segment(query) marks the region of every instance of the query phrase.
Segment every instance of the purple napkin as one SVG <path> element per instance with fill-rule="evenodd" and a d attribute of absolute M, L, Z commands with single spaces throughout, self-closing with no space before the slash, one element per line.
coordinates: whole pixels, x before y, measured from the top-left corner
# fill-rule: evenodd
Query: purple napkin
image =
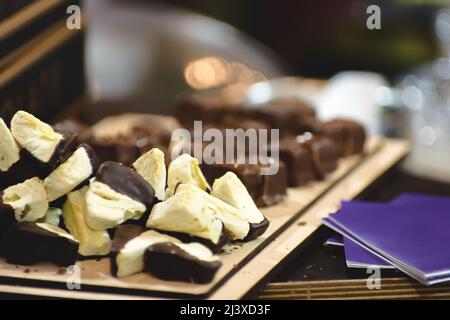
<path fill-rule="evenodd" d="M 366 268 L 370 266 L 375 266 L 381 268 L 385 268 L 389 269 L 394 268 L 390 263 L 384 260 L 375 253 L 368 250 L 345 237 L 345 253 L 347 266 L 355 268 Z M 405 193 L 400 195 L 391 202 L 391 204 L 418 205 L 425 203 L 425 204 L 434 203 L 432 204 L 439 203 L 450 205 L 450 198 L 442 196 L 428 195 L 424 195 L 412 193 Z M 380 205 L 383 206 L 383 203 L 375 203 L 353 200 L 355 201 L 343 201 L 341 205 L 341 210 L 363 210 L 367 208 Z M 326 243 L 330 245 L 344 245 L 344 241 L 337 236 L 333 236 L 328 239 Z"/>
<path fill-rule="evenodd" d="M 450 277 L 450 250 L 447 249 L 450 242 L 450 207 L 446 201 L 434 201 L 430 203 L 420 203 L 420 205 L 374 204 L 353 203 L 351 211 L 348 206 L 337 214 L 332 214 L 327 218 L 328 226 L 332 222 L 335 229 L 367 248 L 372 252 L 388 260 L 401 270 L 424 283 L 428 283 L 428 279 L 445 278 Z"/>
<path fill-rule="evenodd" d="M 343 229 L 333 221 L 330 217 L 327 217 L 322 219 L 323 223 L 331 229 L 341 234 L 344 238 L 345 239 L 349 239 L 352 243 L 357 244 L 360 248 L 361 250 L 366 251 L 374 256 L 374 257 L 379 259 L 383 261 L 388 264 L 390 264 L 389 260 L 388 260 L 381 255 L 380 255 L 375 251 L 368 247 L 364 244 L 359 242 L 354 236 Z M 360 262 L 360 264 L 364 263 L 365 262 Z"/>
<path fill-rule="evenodd" d="M 344 246 L 344 241 L 342 236 L 340 235 L 332 235 L 334 236 L 330 236 L 326 241 L 325 244 L 329 245 L 338 246 Z"/>
<path fill-rule="evenodd" d="M 339 235 L 333 235 L 326 240 L 325 244 L 335 246 L 343 246 L 345 254 L 347 267 L 352 268 L 360 268 L 377 267 L 383 269 L 396 269 L 392 265 L 381 259 L 377 257 L 368 251 L 352 241 Z"/>
<path fill-rule="evenodd" d="M 423 204 L 427 205 L 432 204 L 432 205 L 437 204 L 446 205 L 450 206 L 450 197 L 434 195 L 426 195 L 411 193 L 402 193 L 390 202 L 387 204 L 410 205 L 419 205 Z M 341 201 L 341 210 L 355 209 L 361 209 L 361 206 L 386 205 L 386 203 L 381 203 L 371 202 L 359 200 L 354 200 L 350 201 Z"/>
<path fill-rule="evenodd" d="M 405 204 L 409 205 L 422 204 L 439 204 L 446 205 L 450 206 L 450 197 L 435 195 L 427 195 L 412 193 L 403 193 L 396 198 L 390 203 L 393 204 Z"/>
<path fill-rule="evenodd" d="M 362 247 L 348 238 L 344 237 L 344 248 L 346 260 L 347 267 L 352 268 L 360 268 L 377 267 L 381 269 L 395 269 L 394 266 L 373 254 Z"/>

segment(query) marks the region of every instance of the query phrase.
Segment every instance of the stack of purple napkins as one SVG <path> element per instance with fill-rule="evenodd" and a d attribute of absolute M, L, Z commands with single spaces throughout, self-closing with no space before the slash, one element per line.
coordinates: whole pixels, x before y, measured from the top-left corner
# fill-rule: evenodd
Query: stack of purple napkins
<path fill-rule="evenodd" d="M 438 196 L 429 196 L 414 194 L 403 194 L 390 203 L 384 204 L 357 201 L 343 202 L 340 211 L 323 219 L 324 224 L 341 234 L 343 238 L 341 242 L 344 246 L 347 263 L 348 267 L 360 267 L 377 266 L 381 268 L 397 268 L 426 285 L 434 284 L 450 280 L 450 198 Z M 340 244 L 340 239 L 329 239 L 329 243 Z"/>

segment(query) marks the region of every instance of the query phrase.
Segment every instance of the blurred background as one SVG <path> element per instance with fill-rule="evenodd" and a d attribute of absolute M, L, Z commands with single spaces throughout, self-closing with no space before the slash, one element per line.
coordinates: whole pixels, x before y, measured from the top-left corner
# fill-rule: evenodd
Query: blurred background
<path fill-rule="evenodd" d="M 191 62 L 204 57 L 213 56 L 242 64 L 261 73 L 268 78 L 290 75 L 298 75 L 326 79 L 343 70 L 361 70 L 378 72 L 392 82 L 415 68 L 433 60 L 442 53 L 442 46 L 436 36 L 436 15 L 439 9 L 445 6 L 446 1 L 391 0 L 377 1 L 355 0 L 312 0 L 212 1 L 199 0 L 183 1 L 154 1 L 148 0 L 128 1 L 100 0 L 84 2 L 89 23 L 87 48 L 88 66 L 93 90 L 103 97 L 131 96 L 155 99 L 152 104 L 162 112 L 172 101 L 173 93 L 190 88 L 183 77 L 185 67 Z M 369 30 L 366 26 L 368 5 L 377 4 L 381 10 L 381 30 Z"/>
<path fill-rule="evenodd" d="M 59 48 L 53 43 L 61 43 L 61 49 L 49 49 L 48 62 L 45 68 L 29 67 L 26 73 L 10 76 L 7 61 L 17 53 L 5 55 L 10 50 L 22 51 L 21 55 L 32 53 L 30 48 L 18 48 L 20 41 L 30 41 L 26 35 L 41 32 L 59 18 L 66 19 L 66 7 L 78 1 L 52 0 L 2 0 L 0 4 L 0 105 L 3 118 L 8 118 L 17 106 L 31 105 L 32 111 L 44 118 L 55 118 L 75 96 L 87 93 L 91 106 L 82 113 L 84 120 L 92 123 L 107 115 L 125 112 L 143 112 L 169 115 L 173 113 L 174 97 L 183 92 L 220 92 L 232 100 L 258 103 L 277 97 L 296 97 L 312 101 L 321 119 L 343 116 L 363 122 L 370 133 L 410 139 L 412 143 L 412 151 L 404 166 L 404 170 L 414 175 L 446 183 L 450 183 L 450 0 L 265 0 L 253 1 L 231 0 L 126 0 L 109 0 L 81 1 L 84 22 L 79 40 L 64 27 L 48 35 L 44 48 Z M 36 18 L 29 12 L 22 18 L 24 27 L 13 33 L 8 22 L 15 12 L 27 10 L 32 6 Z M 380 29 L 370 30 L 366 24 L 370 14 L 366 11 L 371 4 L 380 7 Z M 62 45 L 65 40 L 73 46 Z"/>
<path fill-rule="evenodd" d="M 129 110 L 171 114 L 174 97 L 182 91 L 202 91 L 220 88 L 229 89 L 231 96 L 240 98 L 245 87 L 244 99 L 260 102 L 275 96 L 299 96 L 310 99 L 314 102 L 322 119 L 345 116 L 364 122 L 371 133 L 380 133 L 390 136 L 405 137 L 413 141 L 413 150 L 405 165 L 405 169 L 419 175 L 450 182 L 450 118 L 449 95 L 450 63 L 448 59 L 450 47 L 450 19 L 447 1 L 417 0 L 353 0 L 215 1 L 198 0 L 184 1 L 125 1 L 84 1 L 88 20 L 86 55 L 88 85 L 93 96 L 101 102 L 90 119 L 101 117 L 107 108 L 109 113 L 123 112 L 124 100 Z M 381 30 L 369 30 L 366 25 L 368 5 L 378 5 L 381 13 Z M 247 86 L 263 80 L 273 80 L 252 86 Z"/>

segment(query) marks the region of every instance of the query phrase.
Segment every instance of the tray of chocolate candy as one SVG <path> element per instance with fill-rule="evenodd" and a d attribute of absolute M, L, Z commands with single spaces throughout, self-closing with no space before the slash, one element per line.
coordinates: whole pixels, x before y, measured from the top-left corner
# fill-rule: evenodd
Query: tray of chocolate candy
<path fill-rule="evenodd" d="M 313 109 L 303 103 L 292 101 L 276 102 L 252 109 L 229 106 L 194 96 L 183 96 L 178 101 L 176 117 L 138 114 L 126 114 L 109 117 L 89 126 L 77 120 L 69 119 L 50 126 L 25 111 L 16 112 L 9 125 L 0 119 L 0 256 L 0 276 L 11 278 L 23 285 L 37 279 L 42 287 L 50 286 L 63 291 L 72 288 L 71 281 L 80 282 L 83 292 L 117 292 L 136 296 L 207 297 L 226 285 L 249 289 L 268 272 L 262 264 L 260 274 L 246 284 L 238 277 L 250 262 L 255 263 L 302 215 L 330 189 L 337 188 L 342 180 L 390 143 L 378 137 L 367 138 L 364 128 L 356 122 L 342 119 L 324 122 L 316 119 Z M 261 175 L 262 163 L 223 164 L 204 163 L 188 152 L 172 158 L 173 144 L 171 132 L 182 127 L 192 130 L 191 123 L 200 119 L 206 128 L 280 128 L 280 140 L 271 151 L 278 154 L 276 175 Z M 380 175 L 402 157 L 406 151 L 394 148 L 388 152 L 391 158 L 372 170 L 374 175 Z M 292 248 L 285 252 L 277 247 L 273 268 L 286 257 Z M 307 236 L 299 234 L 298 241 L 291 236 L 289 243 L 297 245 Z M 360 184 L 352 188 L 354 196 L 368 185 Z M 252 157 L 247 151 L 243 158 Z M 317 228 L 315 223 L 308 231 Z"/>

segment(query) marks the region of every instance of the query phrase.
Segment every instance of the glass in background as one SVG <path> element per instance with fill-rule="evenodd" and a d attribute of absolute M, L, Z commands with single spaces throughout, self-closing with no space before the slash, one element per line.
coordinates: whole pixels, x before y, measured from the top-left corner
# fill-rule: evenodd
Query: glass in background
<path fill-rule="evenodd" d="M 405 163 L 405 169 L 414 174 L 450 183 L 450 60 L 450 8 L 439 11 L 436 17 L 436 32 L 443 55 L 430 64 L 407 76 L 398 84 L 399 96 L 405 108 L 403 113 L 407 120 L 408 125 L 402 128 L 402 135 L 408 137 L 412 143 L 412 151 Z"/>

